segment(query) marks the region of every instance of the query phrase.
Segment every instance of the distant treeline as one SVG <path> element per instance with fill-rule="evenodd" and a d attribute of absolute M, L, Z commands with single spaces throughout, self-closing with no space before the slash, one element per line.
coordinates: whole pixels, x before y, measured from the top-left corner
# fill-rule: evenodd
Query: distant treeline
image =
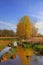
<path fill-rule="evenodd" d="M 15 32 L 12 30 L 8 30 L 4 29 L 6 30 L 0 30 L 0 37 L 14 37 L 15 36 Z"/>

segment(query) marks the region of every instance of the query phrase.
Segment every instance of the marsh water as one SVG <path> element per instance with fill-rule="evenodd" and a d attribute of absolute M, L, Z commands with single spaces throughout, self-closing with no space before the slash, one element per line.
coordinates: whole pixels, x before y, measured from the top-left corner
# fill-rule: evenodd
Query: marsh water
<path fill-rule="evenodd" d="M 28 60 L 28 63 L 30 64 L 27 64 L 28 65 L 43 65 L 43 56 L 38 56 L 34 55 L 30 57 L 32 58 L 28 59 L 25 58 L 24 53 L 23 49 L 21 48 L 20 50 L 20 46 L 17 54 L 16 53 L 16 58 L 12 59 L 14 60 L 8 59 L 8 60 L 4 62 L 0 62 L 0 65 L 22 65 L 26 65 L 26 64 L 27 62 L 27 60 Z M 12 47 L 7 47 L 0 52 L 0 57 L 5 53 L 10 51 L 8 50 Z M 26 59 L 25 61 L 24 59 L 25 59 Z M 17 44 L 16 43 L 16 45 L 17 45 Z M 31 51 L 31 50 L 30 49 L 30 51 Z M 23 63 L 24 63 L 24 64 L 23 64 Z"/>

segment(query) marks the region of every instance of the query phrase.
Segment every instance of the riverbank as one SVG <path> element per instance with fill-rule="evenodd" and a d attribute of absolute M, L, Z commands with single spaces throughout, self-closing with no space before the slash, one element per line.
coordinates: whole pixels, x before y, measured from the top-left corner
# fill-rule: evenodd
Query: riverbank
<path fill-rule="evenodd" d="M 14 40 L 0 40 L 0 51 L 1 51 L 7 46 L 8 46 L 9 43 L 12 43 L 13 45 Z"/>

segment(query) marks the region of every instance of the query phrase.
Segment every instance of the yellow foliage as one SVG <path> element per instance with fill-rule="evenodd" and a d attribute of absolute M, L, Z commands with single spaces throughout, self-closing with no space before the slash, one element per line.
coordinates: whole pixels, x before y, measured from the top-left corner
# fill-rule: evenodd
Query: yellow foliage
<path fill-rule="evenodd" d="M 31 27 L 30 18 L 29 20 L 28 16 L 24 16 L 19 22 L 17 25 L 17 34 L 20 38 L 24 39 L 28 39 L 31 35 Z"/>

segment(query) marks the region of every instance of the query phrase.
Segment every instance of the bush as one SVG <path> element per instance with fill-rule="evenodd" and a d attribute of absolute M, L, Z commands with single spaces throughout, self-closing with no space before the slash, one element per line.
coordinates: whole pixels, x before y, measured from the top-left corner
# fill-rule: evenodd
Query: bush
<path fill-rule="evenodd" d="M 22 44 L 22 47 L 25 48 L 30 48 L 31 46 L 31 44 Z"/>

